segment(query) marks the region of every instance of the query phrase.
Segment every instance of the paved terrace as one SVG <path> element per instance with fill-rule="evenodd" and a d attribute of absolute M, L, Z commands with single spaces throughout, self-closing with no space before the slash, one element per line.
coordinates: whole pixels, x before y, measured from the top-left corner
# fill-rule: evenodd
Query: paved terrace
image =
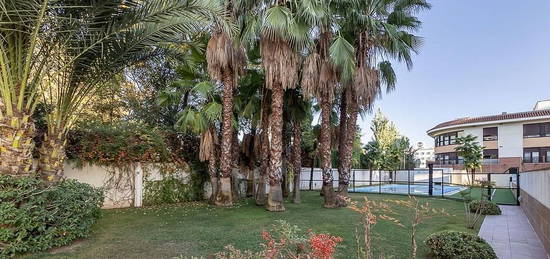
<path fill-rule="evenodd" d="M 493 248 L 499 259 L 550 259 L 537 235 L 534 231 L 525 214 L 519 206 L 500 206 L 503 215 L 491 216 L 486 216 L 480 230 L 479 235 L 487 241 Z"/>

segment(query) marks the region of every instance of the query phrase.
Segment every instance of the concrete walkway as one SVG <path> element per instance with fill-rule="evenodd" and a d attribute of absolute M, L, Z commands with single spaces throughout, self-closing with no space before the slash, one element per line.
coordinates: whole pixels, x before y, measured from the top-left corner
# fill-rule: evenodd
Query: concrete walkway
<path fill-rule="evenodd" d="M 546 252 L 540 240 L 534 231 L 525 214 L 519 206 L 500 206 L 503 215 L 493 216 L 486 216 L 480 229 L 479 236 L 486 240 L 493 248 L 499 259 L 549 259 L 550 257 Z"/>

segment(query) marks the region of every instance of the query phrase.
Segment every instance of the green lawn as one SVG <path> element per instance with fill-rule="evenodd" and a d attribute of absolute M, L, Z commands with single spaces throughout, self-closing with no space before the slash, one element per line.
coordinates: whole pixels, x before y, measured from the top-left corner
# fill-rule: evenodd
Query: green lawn
<path fill-rule="evenodd" d="M 492 197 L 492 201 L 493 201 L 499 204 L 503 204 L 516 205 L 516 198 L 511 189 L 495 189 Z M 474 187 L 471 194 L 473 199 L 477 199 L 477 200 L 481 199 L 481 194 L 487 194 L 487 189 Z M 451 195 L 451 197 L 456 198 L 462 198 L 462 197 L 459 192 L 455 194 Z"/>
<path fill-rule="evenodd" d="M 322 200 L 318 192 L 303 192 L 303 204 L 286 203 L 286 212 L 272 213 L 254 205 L 252 200 L 243 201 L 233 208 L 217 208 L 201 203 L 189 203 L 180 205 L 151 208 L 106 210 L 103 217 L 96 226 L 88 239 L 78 241 L 73 245 L 38 254 L 28 255 L 27 258 L 169 258 L 180 255 L 191 256 L 206 256 L 221 250 L 227 243 L 241 249 L 258 249 L 261 242 L 260 231 L 269 228 L 275 219 L 285 220 L 304 229 L 311 229 L 316 232 L 323 232 L 342 237 L 344 240 L 338 248 L 337 258 L 353 258 L 355 249 L 355 230 L 358 224 L 358 215 L 347 208 L 333 209 L 321 208 Z M 463 222 L 463 202 L 436 198 L 418 198 L 422 201 L 427 201 L 435 207 L 446 209 L 452 216 L 439 216 L 428 219 L 420 226 L 418 237 L 420 255 L 427 255 L 427 250 L 423 241 L 428 234 L 444 230 L 475 231 L 465 229 Z M 374 228 L 374 248 L 376 255 L 392 258 L 408 258 L 410 244 L 408 230 L 384 221 L 379 221 Z M 398 218 L 409 226 L 411 212 L 406 209 L 393 206 L 399 214 Z M 369 198 L 373 200 L 392 199 L 407 199 L 407 196 L 370 194 Z M 363 194 L 350 194 L 355 199 L 361 199 Z"/>

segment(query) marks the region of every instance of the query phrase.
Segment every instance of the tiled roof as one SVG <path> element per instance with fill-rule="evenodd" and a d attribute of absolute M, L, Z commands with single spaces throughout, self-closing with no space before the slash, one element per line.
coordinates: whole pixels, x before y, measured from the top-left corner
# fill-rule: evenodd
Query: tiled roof
<path fill-rule="evenodd" d="M 451 126 L 467 124 L 471 123 L 486 122 L 495 121 L 516 119 L 537 117 L 546 116 L 550 116 L 550 109 L 545 110 L 537 110 L 524 112 L 512 113 L 504 113 L 499 115 L 495 115 L 475 117 L 469 117 L 461 118 L 441 123 L 429 130 L 430 131 L 440 128 Z"/>

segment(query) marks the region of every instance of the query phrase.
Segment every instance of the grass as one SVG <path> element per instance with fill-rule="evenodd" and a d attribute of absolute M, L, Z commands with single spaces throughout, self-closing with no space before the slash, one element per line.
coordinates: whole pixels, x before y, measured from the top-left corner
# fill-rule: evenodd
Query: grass
<path fill-rule="evenodd" d="M 496 202 L 498 204 L 503 204 L 516 205 L 516 198 L 514 194 L 511 189 L 494 189 L 494 193 L 492 197 L 492 201 Z M 472 190 L 471 195 L 472 199 L 478 200 L 481 199 L 482 195 L 486 195 L 487 193 L 487 189 L 483 188 L 474 187 Z M 456 193 L 456 194 L 451 195 L 451 197 L 456 198 L 463 198 L 460 193 Z M 462 192 L 466 192 L 467 190 L 466 191 L 462 191 Z"/>
<path fill-rule="evenodd" d="M 200 202 L 158 207 L 105 210 L 103 218 L 94 226 L 91 236 L 70 246 L 55 249 L 51 251 L 25 256 L 29 258 L 169 258 L 180 255 L 189 256 L 206 256 L 222 250 L 225 245 L 233 244 L 236 248 L 258 250 L 262 242 L 260 230 L 269 229 L 275 220 L 284 220 L 305 230 L 310 229 L 318 233 L 328 233 L 341 237 L 345 240 L 338 246 L 336 258 L 351 258 L 355 256 L 355 230 L 359 223 L 359 215 L 347 208 L 331 209 L 321 208 L 322 200 L 318 192 L 303 192 L 302 204 L 285 203 L 286 211 L 281 213 L 271 213 L 255 205 L 251 199 L 241 202 L 233 208 L 216 208 Z M 408 229 L 412 214 L 411 210 L 392 204 L 394 210 L 399 214 L 397 218 L 404 223 L 407 228 L 403 228 L 382 220 L 378 221 L 373 230 L 374 235 L 373 246 L 375 254 L 393 258 L 409 258 L 410 238 Z M 436 198 L 418 198 L 423 202 L 428 201 L 433 207 L 444 208 L 452 216 L 438 216 L 428 219 L 418 228 L 419 258 L 426 257 L 428 250 L 423 241 L 430 233 L 446 230 L 456 230 L 474 233 L 478 231 L 466 229 L 464 223 L 463 202 Z M 409 199 L 401 195 L 388 195 L 370 194 L 369 199 L 373 200 L 396 199 Z M 353 199 L 360 200 L 364 194 L 350 194 Z"/>

